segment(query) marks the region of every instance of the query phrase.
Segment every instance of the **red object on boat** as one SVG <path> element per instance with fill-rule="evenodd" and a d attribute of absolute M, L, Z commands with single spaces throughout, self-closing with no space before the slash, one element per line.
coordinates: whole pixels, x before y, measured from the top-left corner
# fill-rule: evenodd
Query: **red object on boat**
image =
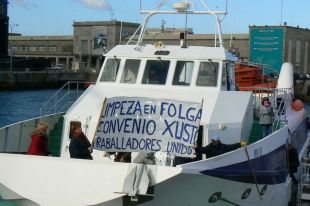
<path fill-rule="evenodd" d="M 292 105 L 293 110 L 297 111 L 301 111 L 304 107 L 304 105 L 302 101 L 298 99 L 297 98 L 294 102 L 293 100 L 291 107 Z"/>
<path fill-rule="evenodd" d="M 86 82 L 85 84 L 84 82 L 84 88 L 86 89 L 92 84 L 94 84 L 90 82 Z"/>
<path fill-rule="evenodd" d="M 276 87 L 277 83 L 277 79 L 274 79 L 270 80 L 268 76 L 269 75 L 264 75 L 262 66 L 257 64 L 252 64 L 241 62 L 235 64 L 235 79 L 236 83 L 238 86 L 239 90 L 244 91 L 254 91 L 260 89 L 271 89 Z"/>

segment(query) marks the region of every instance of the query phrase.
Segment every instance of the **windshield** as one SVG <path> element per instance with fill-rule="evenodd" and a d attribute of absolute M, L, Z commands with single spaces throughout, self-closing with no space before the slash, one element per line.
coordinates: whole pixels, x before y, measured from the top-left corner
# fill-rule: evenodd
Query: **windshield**
<path fill-rule="evenodd" d="M 176 65 L 176 67 L 173 79 L 172 85 L 178 85 L 185 86 L 189 86 L 191 82 L 192 74 L 194 66 L 194 62 L 190 61 L 178 61 Z"/>
<path fill-rule="evenodd" d="M 102 75 L 100 79 L 100 81 L 110 82 L 114 82 L 116 79 L 118 71 L 119 71 L 120 59 L 112 58 L 114 59 L 110 58 L 112 59 L 108 59 L 105 65 Z"/>
<path fill-rule="evenodd" d="M 142 84 L 153 84 L 164 85 L 166 82 L 170 61 L 156 60 L 148 60 L 146 64 L 146 65 L 143 77 Z"/>
<path fill-rule="evenodd" d="M 139 66 L 140 68 L 140 62 L 142 61 L 133 59 L 128 59 L 125 64 L 122 75 L 121 79 L 121 83 L 129 83 L 133 84 L 136 83 L 137 78 L 138 74 Z"/>
<path fill-rule="evenodd" d="M 208 62 L 202 62 L 200 63 L 198 75 L 196 85 L 199 86 L 217 86 L 218 72 L 219 64 L 218 62 L 214 62 L 210 61 Z"/>

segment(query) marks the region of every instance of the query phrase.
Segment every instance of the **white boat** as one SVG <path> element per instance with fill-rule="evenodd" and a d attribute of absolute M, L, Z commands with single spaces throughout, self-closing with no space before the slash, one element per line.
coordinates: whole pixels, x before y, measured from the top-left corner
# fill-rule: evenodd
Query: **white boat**
<path fill-rule="evenodd" d="M 289 141 L 297 150 L 300 158 L 304 156 L 309 142 L 305 109 L 296 111 L 291 108 L 293 94 L 292 69 L 291 64 L 284 64 L 279 79 L 278 88 L 269 93 L 254 93 L 243 91 L 235 91 L 234 70 L 235 57 L 224 48 L 221 36 L 221 20 L 217 15 L 225 15 L 226 12 L 210 11 L 205 3 L 201 1 L 206 10 L 196 10 L 193 2 L 187 1 L 173 4 L 175 10 L 161 11 L 168 0 L 164 0 L 156 11 L 142 11 L 147 14 L 137 44 L 119 45 L 106 53 L 104 62 L 96 84 L 90 86 L 66 112 L 64 118 L 61 144 L 60 157 L 23 155 L 18 153 L 26 152 L 29 144 L 31 131 L 37 120 L 33 120 L 0 128 L 0 166 L 0 197 L 4 200 L 12 201 L 22 205 L 66 206 L 99 205 L 109 206 L 134 205 L 156 206 L 161 205 L 195 206 L 208 205 L 287 205 L 291 201 L 292 183 L 288 168 L 288 145 Z M 203 146 L 211 142 L 211 134 L 218 133 L 222 142 L 228 144 L 247 141 L 249 145 L 215 157 L 173 166 L 174 157 L 179 155 L 151 149 L 147 152 L 155 152 L 156 164 L 144 164 L 139 160 L 146 152 L 127 148 L 127 151 L 133 151 L 132 163 L 115 162 L 111 159 L 103 156 L 103 151 L 94 149 L 93 160 L 70 159 L 69 148 L 70 140 L 69 135 L 71 122 L 80 122 L 85 134 L 96 148 L 102 109 L 107 108 L 105 100 L 109 101 L 114 98 L 120 98 L 125 101 L 134 100 L 161 102 L 165 101 L 201 104 L 200 133 L 195 135 L 195 140 L 201 141 Z M 186 38 L 181 40 L 180 46 L 170 46 L 159 43 L 155 45 L 143 45 L 143 36 L 149 19 L 156 14 L 206 14 L 216 17 L 219 47 L 193 46 L 186 44 Z M 254 127 L 258 125 L 255 115 L 257 104 L 263 96 L 270 96 L 276 114 L 271 134 L 264 138 L 254 139 Z M 40 119 L 52 126 L 62 114 L 55 114 Z M 192 142 L 186 147 L 191 147 L 196 142 Z M 116 120 L 122 117 L 115 115 Z M 152 120 L 152 112 L 148 116 Z"/>

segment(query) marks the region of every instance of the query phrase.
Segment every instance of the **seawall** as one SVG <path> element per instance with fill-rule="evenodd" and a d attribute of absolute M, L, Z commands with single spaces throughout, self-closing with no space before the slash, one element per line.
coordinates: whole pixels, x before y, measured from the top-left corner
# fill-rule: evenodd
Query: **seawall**
<path fill-rule="evenodd" d="M 34 89 L 42 89 L 59 88 L 67 82 L 70 81 L 83 81 L 81 82 L 90 81 L 96 81 L 98 74 L 93 73 L 64 71 L 12 71 L 14 72 L 6 71 L 0 71 L 0 91 L 7 90 L 11 90 Z"/>

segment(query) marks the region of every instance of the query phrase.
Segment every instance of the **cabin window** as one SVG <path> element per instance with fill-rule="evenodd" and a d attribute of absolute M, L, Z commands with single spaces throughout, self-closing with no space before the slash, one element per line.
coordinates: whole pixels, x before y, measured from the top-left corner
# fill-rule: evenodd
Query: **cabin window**
<path fill-rule="evenodd" d="M 142 84 L 149 84 L 164 85 L 166 82 L 170 61 L 156 60 L 148 60 L 146 64 L 146 65 L 142 81 Z"/>
<path fill-rule="evenodd" d="M 229 91 L 231 89 L 231 85 L 229 72 L 228 70 L 229 68 L 229 64 L 227 63 L 223 63 L 222 78 L 222 82 L 221 84 L 223 89 Z"/>
<path fill-rule="evenodd" d="M 119 70 L 120 60 L 121 59 L 111 58 L 109 59 L 108 59 L 105 65 L 102 76 L 101 77 L 101 81 L 109 82 L 113 82 L 115 81 Z"/>
<path fill-rule="evenodd" d="M 201 62 L 199 68 L 197 80 L 196 85 L 199 86 L 217 86 L 217 82 L 218 74 L 219 63 L 215 62 L 212 62 L 208 61 L 210 62 Z"/>
<path fill-rule="evenodd" d="M 125 64 L 121 79 L 121 83 L 129 83 L 133 84 L 136 83 L 138 72 L 141 60 L 128 59 Z"/>
<path fill-rule="evenodd" d="M 193 69 L 194 65 L 194 62 L 184 61 L 178 61 L 176 65 L 176 67 L 174 75 L 172 84 L 175 85 L 189 86 L 191 82 Z"/>

